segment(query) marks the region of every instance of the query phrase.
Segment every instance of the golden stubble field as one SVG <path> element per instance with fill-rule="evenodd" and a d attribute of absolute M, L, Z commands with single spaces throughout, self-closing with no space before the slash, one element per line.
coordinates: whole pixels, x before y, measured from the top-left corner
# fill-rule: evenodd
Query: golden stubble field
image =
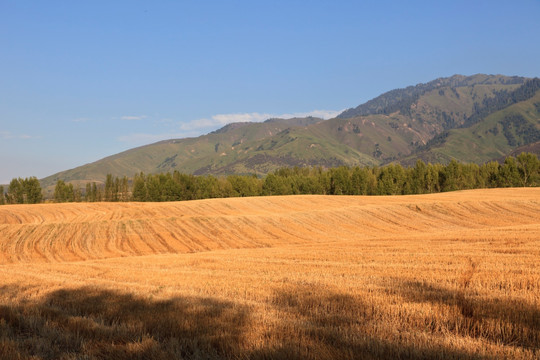
<path fill-rule="evenodd" d="M 221 199 L 168 203 L 96 203 L 0 206 L 0 359 L 109 359 L 243 358 L 322 359 L 345 358 L 370 359 L 540 359 L 540 188 L 479 190 L 427 195 L 384 197 L 322 196 L 297 196 Z"/>

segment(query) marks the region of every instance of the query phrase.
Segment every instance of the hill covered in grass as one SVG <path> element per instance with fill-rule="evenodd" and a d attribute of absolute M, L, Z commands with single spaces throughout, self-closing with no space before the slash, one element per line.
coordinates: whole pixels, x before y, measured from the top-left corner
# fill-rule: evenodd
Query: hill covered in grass
<path fill-rule="evenodd" d="M 540 140 L 540 105 L 539 80 L 513 76 L 479 74 L 472 76 L 458 75 L 387 92 L 363 104 L 345 111 L 335 118 L 327 120 L 315 118 L 272 119 L 259 123 L 234 123 L 200 137 L 168 140 L 136 148 L 69 170 L 52 175 L 42 180 L 44 187 L 50 186 L 60 179 L 78 184 L 95 181 L 103 182 L 107 174 L 132 177 L 136 173 L 156 173 L 176 171 L 195 175 L 214 174 L 266 174 L 284 166 L 311 166 L 334 167 L 344 165 L 383 165 L 394 161 L 413 165 L 417 159 L 447 163 L 451 160 L 480 163 L 501 158 L 521 147 L 526 147 Z"/>

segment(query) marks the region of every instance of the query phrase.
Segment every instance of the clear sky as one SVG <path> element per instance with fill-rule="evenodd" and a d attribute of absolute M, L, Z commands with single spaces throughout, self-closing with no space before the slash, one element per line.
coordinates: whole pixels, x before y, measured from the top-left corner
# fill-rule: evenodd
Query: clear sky
<path fill-rule="evenodd" d="M 516 75 L 531 77 L 540 76 L 540 1 L 262 1 L 54 1 L 0 0 L 0 183 L 7 183 L 14 177 L 36 176 L 40 178 L 138 146 L 164 139 L 201 135 L 232 121 L 261 121 L 268 117 L 311 114 L 329 118 L 341 110 L 358 105 L 386 91 L 456 74 L 471 75 L 477 73 Z"/>

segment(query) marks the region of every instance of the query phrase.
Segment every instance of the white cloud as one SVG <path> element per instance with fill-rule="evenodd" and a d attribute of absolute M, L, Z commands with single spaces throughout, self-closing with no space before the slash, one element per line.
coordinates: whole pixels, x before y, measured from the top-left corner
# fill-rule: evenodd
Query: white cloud
<path fill-rule="evenodd" d="M 297 117 L 306 117 L 311 116 L 325 119 L 329 119 L 338 115 L 342 110 L 337 111 L 329 110 L 316 110 L 308 112 L 288 113 L 281 114 L 261 113 L 256 112 L 248 113 L 215 114 L 209 118 L 202 118 L 179 124 L 178 131 L 158 134 L 142 133 L 134 133 L 121 136 L 117 138 L 119 141 L 136 146 L 148 144 L 164 140 L 199 136 L 204 133 L 234 122 L 261 122 L 271 118 L 283 118 L 285 119 Z M 144 118 L 143 116 L 124 116 L 120 119 L 127 120 L 136 120 Z M 173 123 L 173 120 L 167 118 L 159 121 L 159 123 L 169 125 Z"/>
<path fill-rule="evenodd" d="M 319 117 L 325 119 L 333 118 L 344 110 L 333 111 L 335 110 L 315 110 L 308 112 L 288 113 L 282 114 L 260 113 L 256 112 L 252 113 L 243 113 L 221 114 L 214 115 L 210 118 L 205 118 L 194 120 L 181 124 L 180 127 L 183 130 L 189 130 L 204 129 L 218 126 L 222 126 L 236 122 L 260 122 L 272 118 L 285 118 L 285 119 L 297 117 L 309 117 L 307 116 Z"/>
<path fill-rule="evenodd" d="M 146 118 L 148 117 L 145 115 L 131 116 L 133 115 L 126 115 L 119 118 L 122 120 L 142 120 Z"/>
<path fill-rule="evenodd" d="M 158 134 L 140 133 L 136 133 L 119 136 L 117 139 L 122 142 L 128 143 L 134 145 L 143 145 L 153 143 L 164 140 L 183 138 L 190 137 L 198 136 L 201 134 L 198 132 L 185 132 L 181 133 L 168 133 Z"/>
<path fill-rule="evenodd" d="M 89 121 L 89 118 L 84 117 L 80 117 L 80 118 L 73 119 L 72 122 L 81 123 L 81 122 L 85 122 Z"/>
<path fill-rule="evenodd" d="M 324 119 L 330 119 L 335 117 L 340 114 L 344 110 L 313 110 L 313 111 L 301 113 L 285 114 L 279 116 L 277 116 L 281 118 L 302 117 L 310 117 L 308 116 L 316 117 Z"/>
<path fill-rule="evenodd" d="M 29 139 L 40 138 L 39 136 L 33 136 L 26 134 L 14 134 L 8 131 L 0 131 L 0 138 L 7 140 L 10 139 L 21 139 L 25 140 Z"/>

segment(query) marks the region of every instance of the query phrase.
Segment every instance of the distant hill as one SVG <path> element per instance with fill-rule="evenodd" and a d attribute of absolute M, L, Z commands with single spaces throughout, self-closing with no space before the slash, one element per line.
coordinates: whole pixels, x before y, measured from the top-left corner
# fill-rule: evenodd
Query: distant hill
<path fill-rule="evenodd" d="M 42 180 L 43 187 L 52 186 L 59 179 L 80 184 L 93 181 L 102 182 L 108 173 L 118 176 L 132 176 L 138 172 L 152 173 L 177 171 L 195 174 L 264 174 L 284 166 L 317 166 L 330 167 L 344 165 L 381 165 L 396 161 L 406 164 L 413 163 L 419 158 L 428 161 L 447 162 L 451 160 L 482 162 L 499 159 L 521 148 L 526 149 L 540 140 L 540 80 L 511 76 L 478 74 L 471 76 L 458 75 L 387 92 L 363 104 L 345 111 L 335 118 L 327 120 L 316 118 L 270 119 L 260 123 L 232 123 L 201 137 L 168 140 L 136 148 L 69 170 L 52 175 Z"/>

